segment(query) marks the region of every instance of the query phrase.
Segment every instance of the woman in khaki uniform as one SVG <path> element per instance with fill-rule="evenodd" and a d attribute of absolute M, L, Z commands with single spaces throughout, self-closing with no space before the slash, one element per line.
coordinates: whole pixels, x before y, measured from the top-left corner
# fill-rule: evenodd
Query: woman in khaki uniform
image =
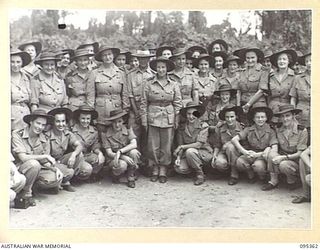
<path fill-rule="evenodd" d="M 178 128 L 178 114 L 182 106 L 180 89 L 178 83 L 169 78 L 167 73 L 173 70 L 175 66 L 173 62 L 163 57 L 158 57 L 160 58 L 150 61 L 150 68 L 158 73 L 155 76 L 147 81 L 142 94 L 141 103 L 141 117 L 142 125 L 148 132 L 148 157 L 150 160 L 152 165 L 152 174 L 151 181 L 156 182 L 159 178 L 159 182 L 164 183 L 168 180 L 166 175 L 168 166 L 171 164 L 172 158 L 171 154 L 174 134 L 174 129 Z"/>
<path fill-rule="evenodd" d="M 31 62 L 31 57 L 27 52 L 23 52 L 18 50 L 14 51 L 11 51 L 10 55 L 11 75 L 11 130 L 20 129 L 24 128 L 27 124 L 23 122 L 22 118 L 26 115 L 30 114 L 30 106 L 29 108 L 31 96 L 30 85 L 30 79 L 21 71 L 22 67 L 23 67 Z"/>
<path fill-rule="evenodd" d="M 264 59 L 264 54 L 260 49 L 256 48 L 248 48 L 240 50 L 241 59 L 246 62 L 246 68 L 240 71 L 240 76 L 239 87 L 241 95 L 240 101 L 244 111 L 247 113 L 250 107 L 257 102 L 266 104 L 266 100 L 265 96 L 268 90 L 268 83 L 269 71 L 262 66 L 261 63 Z"/>
<path fill-rule="evenodd" d="M 291 49 L 283 49 L 273 54 L 270 58 L 270 60 L 275 69 L 270 75 L 269 80 L 269 86 L 268 105 L 274 113 L 278 113 L 280 105 L 285 104 L 290 104 L 290 98 L 289 93 L 293 85 L 295 79 L 295 75 L 293 71 L 290 67 L 292 67 L 297 59 L 297 55 L 295 51 Z M 277 123 L 278 121 L 277 117 L 273 117 L 273 122 Z"/>
<path fill-rule="evenodd" d="M 210 74 L 211 74 L 216 78 L 219 80 L 221 78 L 225 75 L 224 62 L 225 62 L 227 58 L 227 54 L 225 52 L 221 51 L 215 51 L 217 52 L 213 52 L 211 55 L 213 59 L 212 64 L 213 67 L 210 70 Z"/>
<path fill-rule="evenodd" d="M 38 109 L 23 117 L 23 121 L 29 125 L 21 130 L 16 130 L 12 132 L 12 152 L 17 161 L 16 166 L 19 172 L 26 176 L 26 181 L 25 185 L 21 192 L 20 196 L 29 201 L 32 206 L 37 205 L 32 197 L 32 188 L 35 182 L 43 189 L 59 188 L 63 175 L 60 170 L 56 166 L 56 161 L 50 154 L 50 142 L 43 132 L 47 124 L 53 122 L 53 117 L 49 115 L 43 110 Z"/>
<path fill-rule="evenodd" d="M 120 51 L 120 52 L 114 59 L 114 64 L 127 75 L 129 72 L 131 53 L 132 52 L 124 51 Z"/>
<path fill-rule="evenodd" d="M 91 125 L 93 120 L 98 117 L 98 113 L 91 107 L 87 105 L 83 105 L 73 112 L 73 118 L 75 123 L 71 130 L 77 137 L 82 144 L 83 148 L 84 160 L 92 166 L 92 173 L 90 177 L 92 182 L 99 180 L 101 176 L 99 173 L 102 168 L 105 161 L 105 158 L 101 150 L 101 145 L 99 141 L 98 131 L 95 127 Z"/>
<path fill-rule="evenodd" d="M 194 66 L 199 69 L 196 78 L 199 88 L 199 104 L 205 105 L 206 109 L 206 110 L 205 114 L 201 117 L 201 120 L 208 122 L 209 118 L 208 116 L 209 112 L 213 106 L 212 101 L 214 93 L 217 89 L 217 80 L 214 76 L 210 74 L 210 67 L 209 69 L 212 59 L 212 57 L 207 54 L 201 54 L 194 62 Z"/>
<path fill-rule="evenodd" d="M 190 102 L 186 104 L 186 107 L 180 110 L 180 115 L 186 119 L 186 123 L 180 125 L 178 131 L 177 137 L 178 147 L 175 149 L 173 154 L 177 157 L 174 168 L 177 173 L 184 174 L 189 174 L 194 171 L 196 177 L 194 183 L 196 185 L 200 185 L 204 183 L 205 179 L 203 168 L 204 165 L 208 165 L 210 163 L 212 156 L 212 149 L 208 142 L 208 131 L 209 125 L 205 122 L 198 120 L 203 115 L 205 111 L 204 107 L 194 102 Z"/>
<path fill-rule="evenodd" d="M 275 149 L 270 152 L 267 159 L 268 163 L 268 171 L 270 174 L 271 179 L 270 179 L 269 183 L 262 187 L 262 190 L 267 191 L 275 188 L 279 184 L 278 175 L 281 173 L 286 175 L 288 188 L 292 190 L 297 188 L 301 185 L 298 183 L 299 173 L 299 159 L 301 152 L 307 148 L 307 144 L 308 136 L 307 130 L 302 126 L 298 124 L 294 116 L 302 111 L 299 109 L 295 109 L 293 105 L 289 104 L 280 105 L 277 113 L 275 113 L 275 116 L 279 117 L 282 124 L 282 126 L 276 130 L 277 137 L 279 143 Z"/>
<path fill-rule="evenodd" d="M 89 58 L 94 55 L 89 53 L 88 53 L 87 49 L 79 49 L 74 52 L 74 57 L 72 57 L 72 61 L 74 61 L 77 67 L 71 72 L 67 75 L 65 80 L 67 91 L 69 98 L 69 103 L 68 107 L 73 111 L 77 109 L 81 106 L 87 104 L 88 100 L 88 82 L 89 76 L 91 72 L 88 67 L 90 60 Z"/>
<path fill-rule="evenodd" d="M 110 117 L 110 112 L 113 110 L 122 109 L 128 111 L 130 106 L 128 90 L 126 82 L 126 76 L 113 62 L 115 56 L 121 52 L 118 48 L 112 48 L 108 46 L 102 46 L 99 51 L 95 56 L 96 60 L 103 63 L 97 69 L 93 70 L 89 77 L 88 82 L 88 95 L 87 104 L 95 108 L 99 115 L 97 121 L 99 123 L 97 126 L 98 130 L 101 131 L 106 130 L 104 126 L 99 124 L 105 124 L 105 118 Z"/>
<path fill-rule="evenodd" d="M 42 66 L 40 73 L 34 77 L 31 81 L 31 109 L 32 111 L 38 108 L 46 110 L 47 112 L 54 108 L 60 107 L 64 107 L 68 105 L 68 98 L 66 94 L 66 90 L 64 80 L 55 72 L 56 64 L 58 60 L 53 53 L 49 52 L 45 52 L 41 54 L 40 58 L 35 61 Z"/>
<path fill-rule="evenodd" d="M 223 51 L 223 52 L 227 53 L 228 49 L 228 44 L 222 39 L 217 39 L 215 40 L 209 44 L 208 49 L 209 54 L 212 55 L 212 53 L 217 52 Z"/>
<path fill-rule="evenodd" d="M 303 110 L 297 117 L 299 123 L 304 126 L 309 130 L 311 126 L 310 121 L 311 96 L 311 53 L 308 53 L 299 59 L 300 64 L 306 66 L 306 71 L 295 78 L 295 81 L 289 93 L 291 97 L 290 103 L 294 105 L 297 108 Z"/>
<path fill-rule="evenodd" d="M 170 61 L 171 59 L 175 64 L 175 69 L 169 73 L 168 72 L 169 77 L 178 82 L 180 88 L 182 99 L 182 104 L 184 108 L 188 102 L 192 101 L 196 103 L 199 103 L 198 85 L 197 81 L 196 81 L 194 73 L 185 66 L 186 61 L 186 57 L 188 53 L 188 52 L 184 50 L 186 49 L 180 48 L 173 51 L 173 56 L 170 57 Z"/>
<path fill-rule="evenodd" d="M 62 77 L 60 78 L 65 79 L 68 73 L 70 73 L 70 71 L 72 71 L 70 64 L 72 61 L 72 57 L 74 57 L 74 50 L 70 49 L 64 49 L 60 50 L 55 53 L 57 58 L 59 60 L 57 63 L 57 73 Z"/>
<path fill-rule="evenodd" d="M 26 74 L 31 78 L 32 78 L 38 74 L 40 73 L 41 67 L 35 63 L 36 58 L 38 57 L 41 52 L 42 48 L 42 46 L 40 42 L 29 42 L 21 45 L 17 48 L 19 49 L 26 52 L 30 55 L 31 59 L 31 62 L 25 66 L 24 66 L 22 71 Z"/>
<path fill-rule="evenodd" d="M 198 58 L 200 55 L 201 54 L 206 54 L 208 53 L 206 49 L 200 46 L 196 45 L 194 46 L 192 46 L 187 49 L 187 52 L 190 52 L 187 54 L 190 54 L 190 57 L 194 58 Z"/>
<path fill-rule="evenodd" d="M 156 56 L 157 58 L 159 57 L 163 57 L 167 59 L 169 59 L 172 55 L 175 48 L 171 46 L 163 45 L 161 47 L 157 48 L 156 52 Z"/>

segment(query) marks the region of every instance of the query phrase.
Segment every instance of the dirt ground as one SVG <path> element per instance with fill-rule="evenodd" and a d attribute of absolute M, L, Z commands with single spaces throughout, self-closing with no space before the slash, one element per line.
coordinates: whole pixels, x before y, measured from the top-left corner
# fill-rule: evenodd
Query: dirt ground
<path fill-rule="evenodd" d="M 58 195 L 42 194 L 36 196 L 37 206 L 26 209 L 10 209 L 10 228 L 52 228 L 115 227 L 198 227 L 221 228 L 298 228 L 311 229 L 311 203 L 292 204 L 291 200 L 302 192 L 301 189 L 290 191 L 283 186 L 271 191 L 266 192 L 260 191 L 261 183 L 249 184 L 244 179 L 234 186 L 229 186 L 226 179 L 215 179 L 211 176 L 207 176 L 207 181 L 202 186 L 194 186 L 192 179 L 179 176 L 171 177 L 167 183 L 163 184 L 150 182 L 148 178 L 140 176 L 136 183 L 136 189 L 129 188 L 123 183 L 114 185 L 108 177 L 97 183 L 84 183 L 76 187 L 76 192 L 72 193 L 62 190 Z"/>

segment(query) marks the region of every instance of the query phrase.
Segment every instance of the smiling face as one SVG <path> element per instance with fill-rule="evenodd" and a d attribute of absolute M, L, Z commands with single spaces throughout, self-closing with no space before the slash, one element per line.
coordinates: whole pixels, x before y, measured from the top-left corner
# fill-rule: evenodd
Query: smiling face
<path fill-rule="evenodd" d="M 228 69 L 229 73 L 233 73 L 237 72 L 239 66 L 237 62 L 238 61 L 230 61 L 228 64 Z"/>
<path fill-rule="evenodd" d="M 36 50 L 35 46 L 31 45 L 28 45 L 24 47 L 23 51 L 27 52 L 31 57 L 32 62 L 36 57 L 37 53 L 36 55 Z"/>
<path fill-rule="evenodd" d="M 113 62 L 114 56 L 112 50 L 106 50 L 101 53 L 101 58 L 103 62 L 104 63 L 105 63 L 109 64 Z"/>
<path fill-rule="evenodd" d="M 82 127 L 87 128 L 89 127 L 91 120 L 91 114 L 81 113 L 79 116 L 79 123 Z"/>
<path fill-rule="evenodd" d="M 157 62 L 156 70 L 159 77 L 163 77 L 166 76 L 167 71 L 167 67 L 166 63 L 162 62 Z"/>
<path fill-rule="evenodd" d="M 195 113 L 197 113 L 198 112 L 196 108 L 189 108 L 186 112 L 186 116 L 189 123 L 190 124 L 192 124 L 198 119 L 196 115 L 195 117 Z"/>
<path fill-rule="evenodd" d="M 17 55 L 12 55 L 10 59 L 11 71 L 12 72 L 17 73 L 21 70 L 23 62 L 21 57 Z"/>
<path fill-rule="evenodd" d="M 220 98 L 223 104 L 224 103 L 228 103 L 230 101 L 231 95 L 230 91 L 223 91 L 221 92 L 220 93 Z"/>
<path fill-rule="evenodd" d="M 253 120 L 255 124 L 261 127 L 265 124 L 267 120 L 267 116 L 265 112 L 261 111 L 259 111 L 255 113 Z"/>
<path fill-rule="evenodd" d="M 199 71 L 203 73 L 207 73 L 209 70 L 209 61 L 205 59 L 201 59 L 199 63 Z"/>
<path fill-rule="evenodd" d="M 220 56 L 216 56 L 214 62 L 215 60 L 215 66 L 214 64 L 215 69 L 221 70 L 223 67 L 223 62 L 224 62 L 222 57 Z"/>
<path fill-rule="evenodd" d="M 175 57 L 175 61 L 174 59 L 176 67 L 181 68 L 183 68 L 186 64 L 186 56 L 187 55 L 183 54 L 182 55 Z"/>
<path fill-rule="evenodd" d="M 45 128 L 47 123 L 47 119 L 43 117 L 37 117 L 37 118 L 30 122 L 30 129 L 33 133 L 38 135 L 38 134 L 42 133 Z"/>
<path fill-rule="evenodd" d="M 121 117 L 117 119 L 112 122 L 112 128 L 116 131 L 120 131 L 122 129 L 124 122 L 123 118 Z"/>
<path fill-rule="evenodd" d="M 48 61 L 44 61 L 41 63 L 42 69 L 43 72 L 48 75 L 52 75 L 53 74 L 55 70 L 56 64 L 54 60 L 46 60 Z"/>
<path fill-rule="evenodd" d="M 54 126 L 57 131 L 63 132 L 65 130 L 67 123 L 65 114 L 57 114 L 53 117 L 55 117 L 54 122 Z"/>
<path fill-rule="evenodd" d="M 253 67 L 257 64 L 258 60 L 258 58 L 255 52 L 251 51 L 250 51 L 246 53 L 246 58 L 247 66 L 249 67 Z"/>
<path fill-rule="evenodd" d="M 67 67 L 70 63 L 70 54 L 66 53 L 68 54 L 60 55 L 59 57 L 60 61 L 60 65 L 64 67 Z"/>
<path fill-rule="evenodd" d="M 235 111 L 229 111 L 225 113 L 225 120 L 228 126 L 233 126 L 235 124 L 236 120 L 236 115 Z"/>
<path fill-rule="evenodd" d="M 133 68 L 138 68 L 139 66 L 139 61 L 137 57 L 132 57 L 130 63 Z"/>
<path fill-rule="evenodd" d="M 75 62 L 78 68 L 80 68 L 82 70 L 86 70 L 90 62 L 90 60 L 88 56 L 79 56 L 81 57 L 77 57 L 75 60 Z"/>
<path fill-rule="evenodd" d="M 285 53 L 283 53 L 279 55 L 277 59 L 277 64 L 279 69 L 287 69 L 289 64 L 289 58 L 287 54 Z"/>
<path fill-rule="evenodd" d="M 117 56 L 115 60 L 115 64 L 119 67 L 121 67 L 125 66 L 126 62 L 126 56 L 123 54 L 121 54 Z"/>

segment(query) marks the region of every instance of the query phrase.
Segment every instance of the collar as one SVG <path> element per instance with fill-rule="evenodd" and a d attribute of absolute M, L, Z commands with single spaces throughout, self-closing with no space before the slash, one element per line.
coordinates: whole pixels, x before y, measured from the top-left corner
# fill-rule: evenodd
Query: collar
<path fill-rule="evenodd" d="M 56 140 L 57 137 L 56 136 L 53 131 L 53 129 L 50 129 L 47 133 L 48 137 L 49 135 L 50 140 Z M 65 129 L 63 132 L 64 135 L 67 136 L 70 134 L 70 131 Z"/>
<path fill-rule="evenodd" d="M 268 133 L 271 132 L 271 128 L 269 124 L 267 123 L 265 123 L 262 128 L 261 130 L 264 132 Z M 250 127 L 249 128 L 250 131 L 258 131 L 257 127 L 255 124 Z"/>
<path fill-rule="evenodd" d="M 152 84 L 158 83 L 161 87 L 162 85 L 158 80 L 158 78 L 156 74 L 155 77 L 153 79 Z M 173 81 L 169 78 L 168 73 L 166 77 L 167 83 L 163 86 L 165 86 Z"/>
<path fill-rule="evenodd" d="M 146 73 L 144 72 L 151 74 L 152 74 L 152 72 L 149 66 L 144 70 L 141 70 L 140 67 L 137 68 L 132 72 L 139 73 L 137 72 L 142 73 Z"/>
<path fill-rule="evenodd" d="M 78 123 L 77 123 L 72 127 L 72 131 L 75 132 L 79 132 L 80 131 L 79 126 L 80 128 L 80 124 Z M 94 133 L 95 131 L 94 127 L 90 125 L 89 126 L 89 127 L 87 131 L 91 132 L 89 133 Z"/>
<path fill-rule="evenodd" d="M 263 66 L 261 65 L 263 64 L 257 63 L 254 68 L 257 72 L 258 71 L 262 70 Z M 245 68 L 248 70 L 248 67 Z"/>
<path fill-rule="evenodd" d="M 112 137 L 119 133 L 120 132 L 114 131 L 114 130 L 111 126 L 110 129 L 107 130 L 106 135 L 108 137 Z M 124 126 L 122 126 L 121 133 L 121 134 L 126 135 L 128 135 L 128 129 Z"/>
<path fill-rule="evenodd" d="M 23 131 L 22 137 L 23 139 L 27 139 L 30 138 L 29 132 L 30 126 L 26 127 L 25 127 Z M 47 140 L 47 139 L 43 133 L 40 133 L 39 136 L 39 140 L 42 142 L 46 142 Z"/>
<path fill-rule="evenodd" d="M 296 122 L 294 122 L 292 133 L 294 134 L 298 134 L 298 123 Z M 285 130 L 284 126 L 281 126 L 279 129 L 280 132 L 284 132 Z"/>
<path fill-rule="evenodd" d="M 226 132 L 230 130 L 227 124 L 226 123 L 221 126 L 223 127 L 220 127 L 220 132 Z M 241 130 L 241 126 L 239 122 L 237 121 L 236 120 L 236 125 L 234 130 L 237 132 L 240 132 Z"/>

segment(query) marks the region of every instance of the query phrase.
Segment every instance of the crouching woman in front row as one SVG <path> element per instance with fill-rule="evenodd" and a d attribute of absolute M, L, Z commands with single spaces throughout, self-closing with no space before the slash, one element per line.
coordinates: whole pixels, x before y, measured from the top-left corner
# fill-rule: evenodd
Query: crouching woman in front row
<path fill-rule="evenodd" d="M 247 172 L 248 177 L 248 182 L 253 183 L 256 181 L 255 174 L 256 173 L 261 181 L 265 180 L 267 171 L 266 162 L 267 157 L 271 149 L 275 149 L 278 143 L 275 132 L 267 122 L 271 121 L 273 114 L 272 110 L 263 104 L 256 103 L 248 112 L 248 121 L 254 125 L 246 128 L 237 135 L 231 140 L 234 146 L 234 147 L 229 146 L 226 152 L 229 156 L 231 168 L 231 177 L 228 183 L 229 185 L 233 185 L 237 183 L 239 178 L 239 171 Z M 249 144 L 244 147 L 240 142 L 240 140 Z"/>

